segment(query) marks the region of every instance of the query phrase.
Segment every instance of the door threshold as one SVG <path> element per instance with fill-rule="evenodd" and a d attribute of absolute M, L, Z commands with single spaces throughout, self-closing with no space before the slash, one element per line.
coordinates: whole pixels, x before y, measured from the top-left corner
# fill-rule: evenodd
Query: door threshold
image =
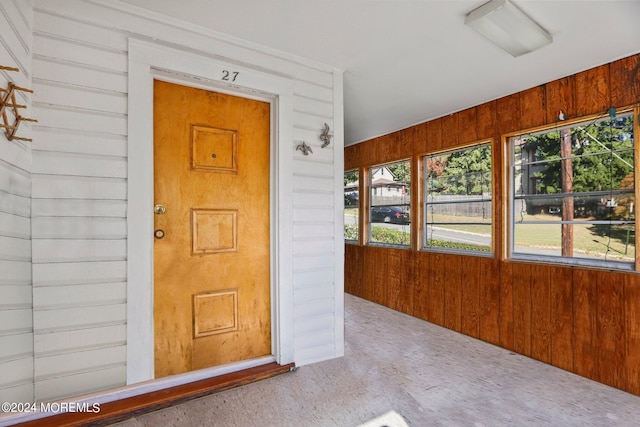
<path fill-rule="evenodd" d="M 275 362 L 266 364 L 209 378 L 170 387 L 100 404 L 99 412 L 66 412 L 20 423 L 14 425 L 23 427 L 38 426 L 48 426 L 52 425 L 69 427 L 85 425 L 100 426 L 112 424 L 188 401 L 244 385 L 273 377 L 291 371 L 295 368 L 295 364 L 280 365 Z"/>

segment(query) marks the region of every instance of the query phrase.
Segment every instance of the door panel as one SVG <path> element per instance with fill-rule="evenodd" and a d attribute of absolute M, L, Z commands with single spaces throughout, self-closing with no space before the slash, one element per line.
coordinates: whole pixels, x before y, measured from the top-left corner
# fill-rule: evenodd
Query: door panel
<path fill-rule="evenodd" d="M 270 182 L 269 177 L 270 107 L 267 103 L 159 81 L 154 81 L 154 194 L 156 206 L 163 205 L 155 210 L 154 274 L 155 374 L 159 377 L 271 354 L 270 291 Z"/>

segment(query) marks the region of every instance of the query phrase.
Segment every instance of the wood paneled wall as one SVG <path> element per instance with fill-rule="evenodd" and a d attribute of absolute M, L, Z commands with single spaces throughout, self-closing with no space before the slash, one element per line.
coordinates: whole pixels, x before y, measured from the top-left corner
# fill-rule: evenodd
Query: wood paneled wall
<path fill-rule="evenodd" d="M 462 111 L 345 148 L 345 170 L 363 168 L 380 163 L 404 159 L 489 138 L 493 140 L 494 162 L 494 236 L 495 254 L 493 258 L 349 244 L 345 246 L 345 291 L 442 326 L 640 396 L 640 274 L 577 267 L 509 261 L 500 257 L 504 235 L 502 211 L 504 178 L 501 166 L 506 154 L 503 150 L 502 135 L 555 122 L 560 110 L 570 118 L 607 112 L 610 107 L 620 108 L 640 102 L 640 55 L 635 55 Z"/>

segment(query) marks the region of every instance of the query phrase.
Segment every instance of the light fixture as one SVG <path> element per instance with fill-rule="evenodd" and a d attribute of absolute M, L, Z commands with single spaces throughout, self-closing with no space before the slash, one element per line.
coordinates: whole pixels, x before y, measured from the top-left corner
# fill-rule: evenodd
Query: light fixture
<path fill-rule="evenodd" d="M 507 0 L 491 0 L 470 12 L 466 17 L 465 24 L 472 28 L 491 41 L 515 57 L 534 51 L 552 42 L 552 36 L 538 24 L 530 18 L 515 5 Z"/>

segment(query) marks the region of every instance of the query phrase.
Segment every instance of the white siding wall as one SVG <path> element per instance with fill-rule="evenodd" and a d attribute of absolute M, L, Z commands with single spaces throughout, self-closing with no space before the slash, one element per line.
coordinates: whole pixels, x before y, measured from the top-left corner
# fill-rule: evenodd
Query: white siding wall
<path fill-rule="evenodd" d="M 33 132 L 33 287 L 36 399 L 47 400 L 126 384 L 126 282 L 127 260 L 126 246 L 127 168 L 127 100 L 128 40 L 130 36 L 189 47 L 185 49 L 255 68 L 294 80 L 294 139 L 291 143 L 294 197 L 292 210 L 294 246 L 294 354 L 298 366 L 343 355 L 342 215 L 335 208 L 342 200 L 342 75 L 328 67 L 186 26 L 115 2 L 72 0 L 35 0 L 33 55 L 34 115 L 40 120 Z M 337 130 L 330 146 L 321 150 L 319 136 L 324 122 Z M 294 149 L 300 139 L 311 145 L 314 153 L 306 157 Z M 29 249 L 25 249 L 25 263 L 28 267 Z"/>
<path fill-rule="evenodd" d="M 19 402 L 29 402 L 33 400 L 33 338 L 32 305 L 31 251 L 31 152 L 30 142 L 10 141 L 5 138 L 4 129 L 0 129 L 0 380 L 0 401 Z M 9 81 L 26 88 L 31 88 L 32 12 L 31 1 L 15 0 L 0 0 L 0 65 L 19 68 L 21 72 L 0 71 L 0 88 L 6 89 Z M 19 104 L 31 105 L 31 95 L 20 91 L 16 98 Z M 17 136 L 29 138 L 31 134 L 30 127 L 21 125 Z M 25 117 L 34 117 L 33 108 L 20 111 Z M 13 122 L 13 116 L 9 112 L 8 119 Z"/>

